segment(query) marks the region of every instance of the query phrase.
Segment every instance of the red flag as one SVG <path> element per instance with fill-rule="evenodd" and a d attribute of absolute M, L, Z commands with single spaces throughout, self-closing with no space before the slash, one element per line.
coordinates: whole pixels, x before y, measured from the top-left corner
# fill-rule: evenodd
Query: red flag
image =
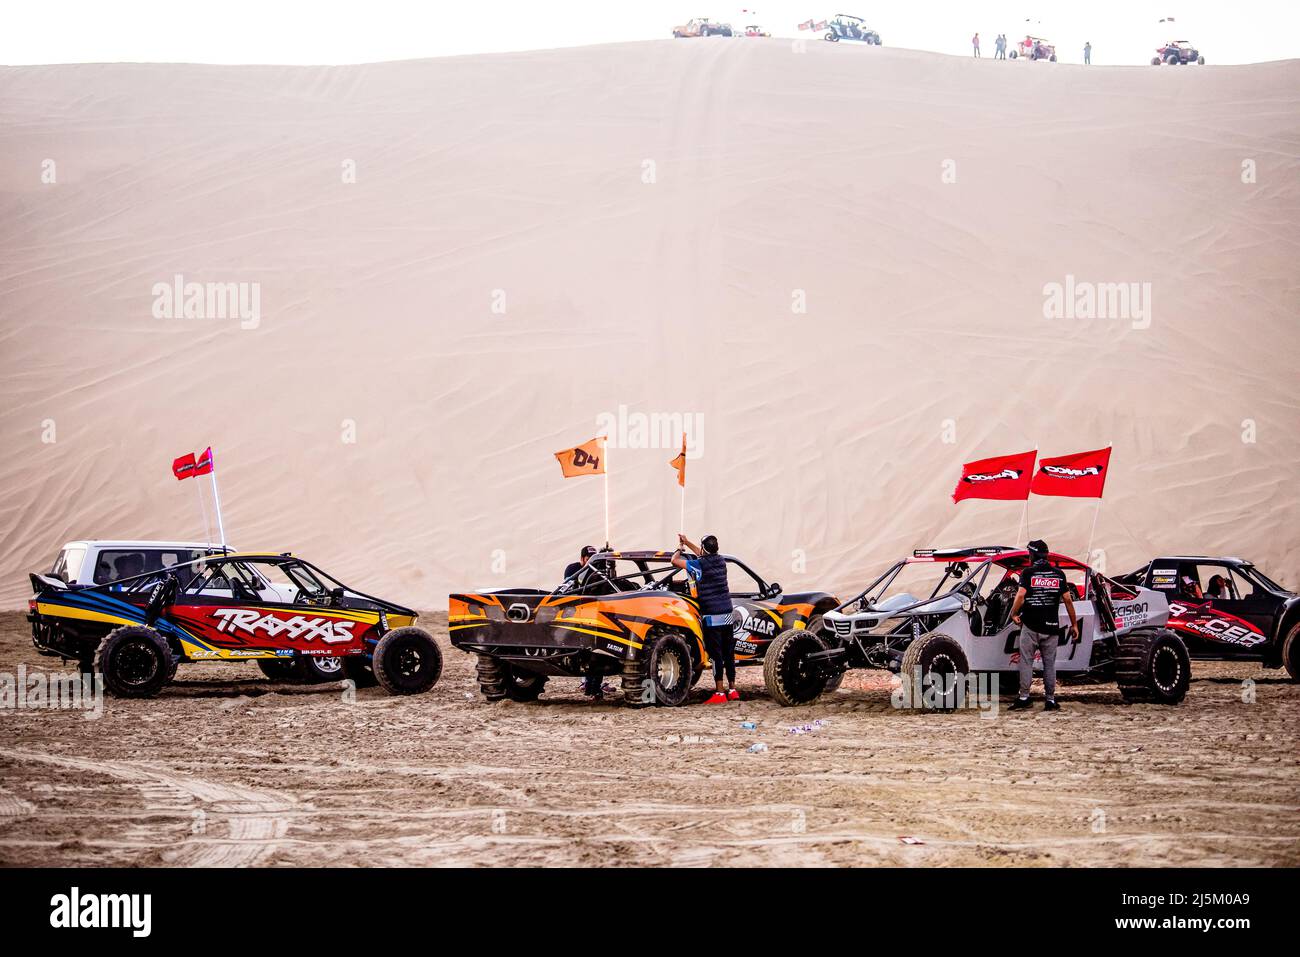
<path fill-rule="evenodd" d="M 208 474 L 214 472 L 214 460 L 211 447 L 209 447 L 197 458 L 193 474 L 196 476 Z"/>
<path fill-rule="evenodd" d="M 1035 459 L 1037 455 L 1036 450 L 1023 453 L 994 457 L 963 464 L 962 475 L 953 493 L 954 503 L 970 498 L 1005 500 L 1024 500 L 1028 498 Z"/>
<path fill-rule="evenodd" d="M 1102 497 L 1107 474 L 1111 448 L 1100 449 L 1040 460 L 1039 468 L 1032 481 L 1031 490 L 1034 494 L 1046 496 L 1087 497 Z"/>
<path fill-rule="evenodd" d="M 182 480 L 195 474 L 196 461 L 194 453 L 192 453 L 176 458 L 173 463 L 173 473 L 178 480 Z"/>

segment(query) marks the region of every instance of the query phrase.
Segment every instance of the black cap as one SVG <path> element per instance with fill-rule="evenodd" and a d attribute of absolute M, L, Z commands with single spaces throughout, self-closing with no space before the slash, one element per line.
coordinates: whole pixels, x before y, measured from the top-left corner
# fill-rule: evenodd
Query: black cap
<path fill-rule="evenodd" d="M 701 541 L 701 547 L 707 554 L 717 554 L 719 547 L 717 539 L 714 535 L 706 535 Z"/>
<path fill-rule="evenodd" d="M 585 558 L 589 558 L 597 553 L 596 547 L 591 545 L 586 545 L 581 548 L 580 557 Z"/>
<path fill-rule="evenodd" d="M 1032 540 L 1027 545 L 1027 549 L 1031 555 L 1042 557 L 1048 556 L 1049 550 L 1048 545 L 1042 540 Z"/>

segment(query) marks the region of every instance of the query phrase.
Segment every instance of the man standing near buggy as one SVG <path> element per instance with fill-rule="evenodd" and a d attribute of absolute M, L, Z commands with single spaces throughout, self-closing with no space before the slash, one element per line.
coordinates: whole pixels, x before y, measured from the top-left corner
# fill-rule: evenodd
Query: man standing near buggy
<path fill-rule="evenodd" d="M 735 638 L 733 628 L 733 614 L 725 559 L 718 554 L 719 546 L 715 536 L 709 534 L 703 538 L 700 547 L 695 546 L 683 534 L 679 534 L 680 547 L 672 554 L 672 565 L 685 570 L 696 586 L 696 594 L 702 620 L 706 648 L 713 665 L 716 692 L 706 702 L 714 704 L 737 700 L 741 697 L 735 687 Z M 688 557 L 683 554 L 683 548 L 695 554 Z"/>
<path fill-rule="evenodd" d="M 1019 638 L 1019 695 L 1010 710 L 1021 710 L 1029 708 L 1035 653 L 1041 654 L 1045 697 L 1043 711 L 1056 711 L 1060 708 L 1055 699 L 1057 646 L 1060 639 L 1059 606 L 1063 597 L 1070 619 L 1069 636 L 1072 642 L 1079 639 L 1078 620 L 1064 571 L 1050 563 L 1048 546 L 1041 539 L 1027 543 L 1031 563 L 1022 573 L 1012 609 L 1012 620 L 1021 627 Z"/>

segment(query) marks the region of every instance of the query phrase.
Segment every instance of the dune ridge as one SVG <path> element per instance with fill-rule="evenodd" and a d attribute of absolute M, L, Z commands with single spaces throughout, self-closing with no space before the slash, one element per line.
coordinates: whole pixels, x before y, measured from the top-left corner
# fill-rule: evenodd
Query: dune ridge
<path fill-rule="evenodd" d="M 602 413 L 699 415 L 703 440 L 688 468 L 687 523 L 785 585 L 847 590 L 913 547 L 1011 542 L 1021 522 L 1020 504 L 949 501 L 961 461 L 1037 447 L 1045 455 L 1116 446 L 1093 546 L 1115 574 L 1165 551 L 1238 554 L 1299 588 L 1300 403 L 1295 395 L 1300 297 L 1300 61 L 1175 71 L 978 61 L 910 51 L 768 41 L 665 41 L 347 67 L 231 67 L 133 64 L 0 68 L 0 436 L 0 605 L 17 607 L 65 539 L 203 537 L 194 486 L 170 477 L 173 456 L 215 445 L 230 540 L 242 548 L 293 549 L 358 587 L 422 608 L 439 607 L 453 588 L 551 584 L 581 545 L 604 537 L 600 479 L 562 480 L 551 452 L 590 438 Z M 611 449 L 612 539 L 620 547 L 664 547 L 676 536 L 679 504 L 667 448 Z M 153 287 L 179 276 L 199 283 L 257 283 L 261 313 L 255 329 L 232 319 L 155 319 Z M 1150 320 L 1044 318 L 1044 284 L 1150 283 Z M 1094 502 L 1033 498 L 1028 529 L 1063 552 L 1082 553 L 1093 521 Z"/>

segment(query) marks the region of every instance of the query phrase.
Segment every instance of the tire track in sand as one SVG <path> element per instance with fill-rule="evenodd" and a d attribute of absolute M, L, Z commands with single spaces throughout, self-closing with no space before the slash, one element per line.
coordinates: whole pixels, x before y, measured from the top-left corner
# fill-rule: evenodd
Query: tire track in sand
<path fill-rule="evenodd" d="M 138 785 L 149 806 L 157 806 L 160 790 L 186 799 L 201 823 L 200 833 L 192 833 L 173 850 L 162 853 L 167 864 L 176 866 L 233 867 L 263 863 L 288 831 L 287 813 L 298 808 L 295 800 L 278 792 L 227 784 L 134 762 L 74 757 L 0 748 L 0 756 L 19 761 L 35 761 L 88 772 L 106 774 Z M 223 826 L 228 830 L 224 837 L 211 837 L 212 828 Z M 1 814 L 8 802 L 0 802 Z"/>

